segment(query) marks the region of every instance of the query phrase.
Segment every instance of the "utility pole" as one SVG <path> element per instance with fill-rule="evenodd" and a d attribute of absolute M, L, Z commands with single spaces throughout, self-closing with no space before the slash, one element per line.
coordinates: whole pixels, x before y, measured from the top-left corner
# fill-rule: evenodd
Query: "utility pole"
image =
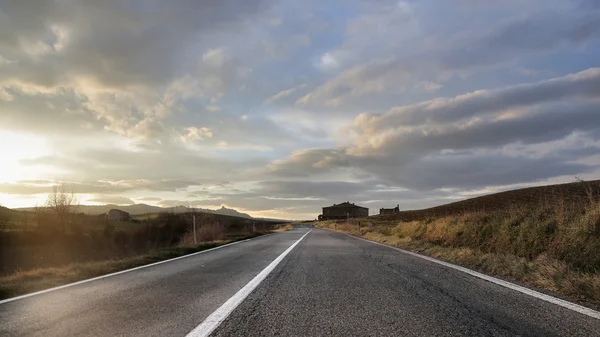
<path fill-rule="evenodd" d="M 193 218 L 193 227 L 194 241 L 194 245 L 198 244 L 197 243 L 196 232 L 196 216 L 194 213 Z"/>

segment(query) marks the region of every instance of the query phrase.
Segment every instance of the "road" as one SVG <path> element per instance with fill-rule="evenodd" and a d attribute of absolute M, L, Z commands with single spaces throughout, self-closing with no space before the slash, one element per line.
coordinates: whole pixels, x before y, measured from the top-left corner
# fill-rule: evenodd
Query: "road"
<path fill-rule="evenodd" d="M 483 280 L 453 269 L 385 247 L 344 235 L 319 229 L 297 228 L 292 231 L 264 236 L 193 256 L 5 303 L 0 304 L 0 336 L 185 336 L 199 326 L 217 310 L 221 310 L 269 266 L 274 268 L 231 312 L 212 332 L 211 336 L 516 336 L 600 336 L 600 320 Z M 279 258 L 279 265 L 272 262 Z"/>

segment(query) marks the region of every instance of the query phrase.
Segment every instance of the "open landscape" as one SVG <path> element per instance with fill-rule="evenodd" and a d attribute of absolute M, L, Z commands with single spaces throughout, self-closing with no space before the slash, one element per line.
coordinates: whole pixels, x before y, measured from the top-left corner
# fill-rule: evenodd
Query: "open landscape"
<path fill-rule="evenodd" d="M 533 337 L 600 337 L 600 0 L 348 0 L 338 1 L 250 0 L 103 1 L 85 0 L 0 0 L 0 336 L 107 336 L 266 337 L 270 336 Z"/>
<path fill-rule="evenodd" d="M 397 213 L 345 220 L 318 221 L 315 226 L 359 236 L 371 240 L 417 252 L 534 287 L 560 293 L 577 300 L 600 303 L 600 181 L 580 182 L 567 184 L 543 186 L 510 191 L 489 195 L 422 210 L 402 211 Z"/>
<path fill-rule="evenodd" d="M 107 213 L 86 214 L 79 211 L 85 207 L 76 205 L 75 195 L 58 186 L 49 195 L 46 206 L 28 210 L 16 210 L 0 207 L 0 299 L 6 298 L 110 273 L 196 252 L 267 233 L 284 230 L 290 227 L 280 221 L 257 219 L 196 211 L 185 207 L 162 209 L 153 206 L 154 213 L 132 215 L 125 219 L 110 220 Z M 197 226 L 194 234 L 194 220 Z"/>

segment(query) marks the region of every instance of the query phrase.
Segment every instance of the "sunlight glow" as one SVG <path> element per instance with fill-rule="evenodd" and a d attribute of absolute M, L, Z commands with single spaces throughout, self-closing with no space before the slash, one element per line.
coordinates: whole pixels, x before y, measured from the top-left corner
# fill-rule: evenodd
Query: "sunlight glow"
<path fill-rule="evenodd" d="M 13 182 L 18 180 L 33 179 L 39 179 L 44 176 L 43 172 L 48 172 L 47 168 L 42 171 L 39 167 L 32 167 L 21 164 L 21 160 L 32 159 L 39 157 L 50 155 L 51 151 L 47 146 L 42 138 L 25 134 L 12 132 L 5 130 L 0 130 L 0 153 L 2 153 L 2 165 L 0 165 L 0 182 Z"/>

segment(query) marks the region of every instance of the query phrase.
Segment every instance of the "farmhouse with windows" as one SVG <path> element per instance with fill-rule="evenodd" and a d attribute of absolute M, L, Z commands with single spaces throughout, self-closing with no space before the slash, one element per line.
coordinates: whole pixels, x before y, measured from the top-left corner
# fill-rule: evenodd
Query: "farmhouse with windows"
<path fill-rule="evenodd" d="M 330 220 L 352 218 L 369 217 L 369 212 L 368 208 L 357 205 L 353 203 L 348 202 L 344 202 L 339 204 L 335 204 L 332 206 L 324 207 L 322 208 L 323 212 L 318 218 L 320 220 Z"/>

